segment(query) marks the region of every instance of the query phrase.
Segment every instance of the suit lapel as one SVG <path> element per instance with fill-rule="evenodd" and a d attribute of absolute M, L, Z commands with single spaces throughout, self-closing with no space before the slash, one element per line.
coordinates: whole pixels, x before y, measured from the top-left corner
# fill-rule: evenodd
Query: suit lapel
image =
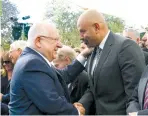
<path fill-rule="evenodd" d="M 74 82 L 72 82 L 70 86 L 72 86 L 72 88 L 69 92 L 71 93 L 68 94 L 71 94 L 77 85 L 78 81 L 78 79 L 75 79 Z M 78 76 L 77 78 L 79 78 Z"/>
<path fill-rule="evenodd" d="M 55 73 L 56 72 L 58 79 L 62 86 L 64 90 L 65 97 L 68 99 L 66 100 L 70 102 L 70 98 L 68 89 L 67 85 L 63 79 L 61 74 L 53 67 L 52 66 L 52 71 L 53 69 Z"/>
<path fill-rule="evenodd" d="M 101 56 L 97 65 L 96 70 L 94 70 L 94 86 L 95 88 L 100 74 L 101 69 L 103 64 L 107 58 L 111 50 L 111 46 L 113 43 L 113 38 L 112 34 L 113 34 L 111 31 L 107 39 L 101 54 Z"/>
<path fill-rule="evenodd" d="M 87 73 L 88 71 L 87 75 L 88 74 L 90 86 L 93 87 L 94 86 L 93 82 L 93 78 L 91 74 L 91 71 L 94 57 L 95 53 L 95 51 L 93 51 L 93 52 L 89 58 L 87 62 L 88 62 L 87 69 Z"/>
<path fill-rule="evenodd" d="M 148 75 L 144 75 L 143 75 L 140 80 L 138 90 L 139 103 L 142 110 L 143 108 L 144 100 L 145 90 L 148 79 L 148 76 L 147 78 Z"/>

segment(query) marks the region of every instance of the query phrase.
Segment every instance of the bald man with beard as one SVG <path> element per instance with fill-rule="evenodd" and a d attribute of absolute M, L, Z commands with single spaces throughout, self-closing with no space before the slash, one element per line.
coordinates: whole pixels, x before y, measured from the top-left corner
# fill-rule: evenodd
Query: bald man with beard
<path fill-rule="evenodd" d="M 86 111 L 86 114 L 90 114 L 90 110 L 95 110 L 91 108 L 94 101 L 96 110 L 95 113 L 97 115 L 125 115 L 126 113 L 126 104 L 128 100 L 131 96 L 134 89 L 137 84 L 138 83 L 145 66 L 144 60 L 144 56 L 141 50 L 137 44 L 131 40 L 121 36 L 115 34 L 109 30 L 106 22 L 103 16 L 97 11 L 93 9 L 91 9 L 86 11 L 79 17 L 77 24 L 78 29 L 80 33 L 81 39 L 88 47 L 95 47 L 94 51 L 93 52 L 88 59 L 87 70 L 89 77 L 89 81 L 90 87 L 89 89 L 78 103 L 79 104 L 75 103 L 75 105 L 80 105 L 80 103 L 83 105 Z"/>

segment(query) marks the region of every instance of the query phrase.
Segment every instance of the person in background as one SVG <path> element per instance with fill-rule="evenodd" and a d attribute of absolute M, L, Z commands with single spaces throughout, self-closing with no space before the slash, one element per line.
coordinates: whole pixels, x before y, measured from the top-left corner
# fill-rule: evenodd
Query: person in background
<path fill-rule="evenodd" d="M 18 41 L 14 41 L 10 46 L 9 52 L 9 56 L 11 59 L 12 63 L 14 63 L 14 65 L 21 54 L 22 52 L 25 48 L 27 44 L 27 42 L 23 40 L 16 40 Z"/>
<path fill-rule="evenodd" d="M 9 113 L 8 108 L 8 104 L 10 100 L 10 93 L 9 95 L 10 89 L 10 81 L 12 77 L 13 65 L 10 58 L 9 57 L 9 53 L 7 52 L 5 52 L 2 57 L 2 66 L 4 69 L 4 71 L 2 75 L 1 76 L 1 91 L 0 95 L 1 109 L 1 114 L 4 115 L 8 115 Z"/>
<path fill-rule="evenodd" d="M 148 52 L 148 35 L 147 31 L 143 37 L 142 36 L 143 46 L 143 50 L 147 52 Z"/>
<path fill-rule="evenodd" d="M 69 90 L 71 101 L 72 103 L 77 102 L 79 101 L 82 96 L 83 96 L 85 91 L 86 91 L 88 84 L 88 77 L 86 72 L 84 71 L 81 73 L 80 73 L 72 83 L 68 84 L 68 88 Z M 56 59 L 53 60 L 54 66 L 59 69 L 63 69 L 64 68 L 70 64 L 75 60 L 77 55 L 76 54 L 76 53 L 71 47 L 67 46 L 63 46 L 62 48 L 58 49 L 57 54 L 57 55 Z"/>
<path fill-rule="evenodd" d="M 123 32 L 123 36 L 124 36 L 134 41 L 139 45 L 140 43 L 140 33 L 137 31 L 133 29 L 129 29 L 131 28 L 124 30 Z M 145 62 L 147 66 L 148 64 L 148 52 L 144 51 L 143 52 L 143 53 L 145 57 Z"/>
<path fill-rule="evenodd" d="M 82 52 L 85 48 L 86 49 L 87 46 L 83 41 L 80 45 L 80 49 Z"/>
<path fill-rule="evenodd" d="M 131 98 L 130 97 L 129 102 L 127 106 L 127 114 L 129 114 L 129 116 L 145 115 L 148 115 L 148 65 L 145 69 L 145 70 L 142 75 L 138 85 L 137 86 L 134 91 Z"/>
<path fill-rule="evenodd" d="M 12 77 L 13 65 L 10 58 L 9 57 L 9 53 L 7 52 L 5 52 L 2 57 L 2 65 L 5 71 L 5 75 L 0 75 L 2 76 L 1 79 L 1 83 L 2 83 L 1 87 L 1 91 L 2 93 L 0 95 L 0 101 L 5 103 L 8 104 L 9 100 L 8 96 L 4 96 L 7 95 L 9 93 L 10 81 Z"/>
<path fill-rule="evenodd" d="M 80 48 L 74 48 L 74 52 L 75 51 L 77 56 L 81 53 Z"/>

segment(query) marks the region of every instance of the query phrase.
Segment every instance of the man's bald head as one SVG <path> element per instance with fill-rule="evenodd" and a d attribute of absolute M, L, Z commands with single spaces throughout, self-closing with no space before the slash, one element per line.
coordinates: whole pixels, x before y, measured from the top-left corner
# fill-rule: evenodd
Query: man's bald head
<path fill-rule="evenodd" d="M 99 45 L 106 35 L 108 31 L 108 27 L 104 17 L 103 16 L 103 15 L 96 10 L 92 9 L 88 10 L 81 14 L 78 20 L 77 25 L 78 29 L 80 33 L 81 39 L 88 47 L 94 47 L 98 45 Z"/>
<path fill-rule="evenodd" d="M 94 9 L 89 9 L 91 10 L 88 10 L 82 14 L 80 16 L 78 20 L 77 25 L 80 25 L 78 24 L 84 22 L 90 24 L 101 22 L 102 23 L 106 23 L 105 20 L 105 19 L 102 14 L 98 12 L 98 11 Z"/>

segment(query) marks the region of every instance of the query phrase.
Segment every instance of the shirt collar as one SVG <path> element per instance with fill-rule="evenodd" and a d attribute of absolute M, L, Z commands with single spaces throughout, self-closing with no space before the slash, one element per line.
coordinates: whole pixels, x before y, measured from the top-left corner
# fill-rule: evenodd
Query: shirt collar
<path fill-rule="evenodd" d="M 51 64 L 45 56 L 44 56 L 39 52 L 34 49 L 29 47 L 29 48 L 33 50 L 37 53 L 47 62 L 50 67 L 51 67 Z"/>
<path fill-rule="evenodd" d="M 109 30 L 106 35 L 105 37 L 100 44 L 99 47 L 100 48 L 103 50 L 105 44 L 110 32 L 110 30 Z"/>

